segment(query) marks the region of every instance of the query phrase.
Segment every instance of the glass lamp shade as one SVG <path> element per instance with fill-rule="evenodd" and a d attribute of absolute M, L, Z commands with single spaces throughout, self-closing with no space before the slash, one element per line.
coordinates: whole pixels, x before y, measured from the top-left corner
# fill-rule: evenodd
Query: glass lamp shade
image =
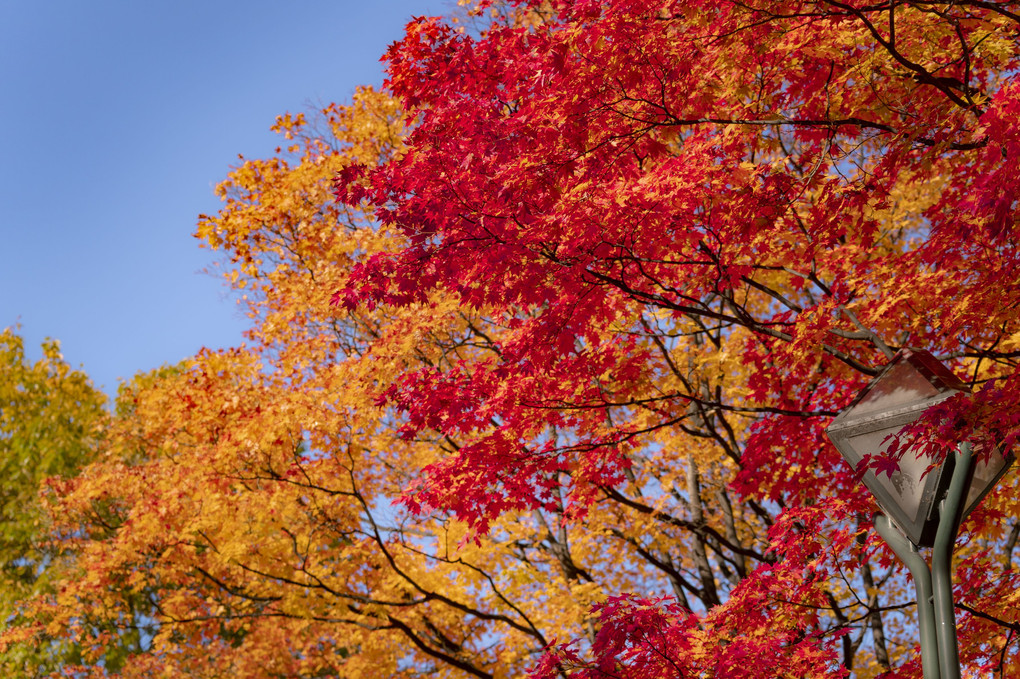
<path fill-rule="evenodd" d="M 893 435 L 918 418 L 926 409 L 968 389 L 952 372 L 925 350 L 901 350 L 883 370 L 827 428 L 827 434 L 847 462 L 856 470 L 866 455 L 874 457 L 887 454 Z M 931 546 L 938 526 L 937 505 L 943 496 L 950 481 L 954 455 L 947 455 L 945 463 L 925 473 L 933 464 L 933 458 L 910 447 L 902 450 L 898 457 L 898 470 L 889 475 L 868 469 L 861 478 L 886 514 L 916 546 Z M 989 455 L 975 455 L 976 462 L 964 502 L 964 516 L 972 510 L 1007 469 L 1013 458 L 995 450 Z"/>

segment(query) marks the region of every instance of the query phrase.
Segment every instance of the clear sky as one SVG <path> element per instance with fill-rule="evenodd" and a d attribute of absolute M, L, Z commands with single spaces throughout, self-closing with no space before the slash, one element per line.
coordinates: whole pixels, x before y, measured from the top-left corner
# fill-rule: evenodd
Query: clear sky
<path fill-rule="evenodd" d="M 254 158 L 270 154 L 278 140 L 268 129 L 279 113 L 304 111 L 317 102 L 346 101 L 358 85 L 382 83 L 381 55 L 413 15 L 448 13 L 453 0 L 291 0 L 287 2 L 194 0 L 0 0 L 0 328 L 18 324 L 33 359 L 44 336 L 61 340 L 64 357 L 112 395 L 120 379 L 190 356 L 200 349 L 239 345 L 245 324 L 219 278 L 201 273 L 215 258 L 192 237 L 198 214 L 215 212 L 220 204 L 212 191 L 241 154 Z"/>

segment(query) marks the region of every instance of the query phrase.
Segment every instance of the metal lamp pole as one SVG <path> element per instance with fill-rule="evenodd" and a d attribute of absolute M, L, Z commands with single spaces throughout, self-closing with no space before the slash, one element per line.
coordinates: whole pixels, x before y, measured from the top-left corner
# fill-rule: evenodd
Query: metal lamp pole
<path fill-rule="evenodd" d="M 917 546 L 903 535 L 886 515 L 879 513 L 874 516 L 874 524 L 879 533 L 896 554 L 908 567 L 914 579 L 918 611 L 923 673 L 925 679 L 960 679 L 960 670 L 951 574 L 951 560 L 961 516 L 961 503 L 973 465 L 972 446 L 968 443 L 962 443 L 955 455 L 955 464 L 948 490 L 939 505 L 939 520 L 933 549 L 931 570 L 918 552 Z"/>
<path fill-rule="evenodd" d="M 826 430 L 831 441 L 854 470 L 864 468 L 861 481 L 869 488 L 882 511 L 874 517 L 875 528 L 909 569 L 915 582 L 924 679 L 959 679 L 960 671 L 951 576 L 951 559 L 960 522 L 975 507 L 1014 461 L 1014 454 L 995 445 L 976 461 L 970 443 L 962 443 L 953 456 L 940 463 L 929 452 L 910 446 L 893 459 L 898 463 L 894 473 L 879 475 L 865 463 L 868 458 L 887 456 L 892 440 L 930 408 L 970 389 L 928 351 L 905 349 L 900 351 L 835 419 Z M 931 567 L 919 554 L 918 547 L 932 547 Z"/>

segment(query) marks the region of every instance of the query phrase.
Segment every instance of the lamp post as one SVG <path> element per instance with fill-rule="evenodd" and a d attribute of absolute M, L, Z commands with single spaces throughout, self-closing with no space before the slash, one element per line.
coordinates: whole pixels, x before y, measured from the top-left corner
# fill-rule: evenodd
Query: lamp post
<path fill-rule="evenodd" d="M 875 515 L 874 524 L 879 533 L 911 571 L 916 589 L 924 679 L 960 679 L 951 575 L 951 557 L 960 521 L 976 506 L 1007 469 L 1014 456 L 992 453 L 975 462 L 971 443 L 964 443 L 938 466 L 931 456 L 909 447 L 898 458 L 898 468 L 890 474 L 868 468 L 861 479 L 871 491 L 883 512 Z M 927 351 L 902 350 L 834 420 L 826 432 L 845 460 L 856 470 L 866 457 L 889 457 L 888 450 L 896 434 L 919 417 L 928 408 L 969 389 L 956 376 Z M 931 569 L 917 550 L 921 547 L 932 547 Z"/>

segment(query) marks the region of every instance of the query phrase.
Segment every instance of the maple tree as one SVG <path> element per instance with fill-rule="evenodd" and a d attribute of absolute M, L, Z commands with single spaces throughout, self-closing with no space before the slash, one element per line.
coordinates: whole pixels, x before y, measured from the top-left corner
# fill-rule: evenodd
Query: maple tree
<path fill-rule="evenodd" d="M 252 321 L 248 347 L 201 354 L 180 368 L 138 378 L 122 392 L 101 458 L 76 477 L 51 482 L 51 511 L 79 575 L 31 602 L 32 622 L 7 635 L 64 634 L 85 648 L 82 672 L 105 673 L 98 661 L 119 630 L 147 630 L 119 673 L 194 676 L 705 676 L 920 676 L 911 596 L 903 569 L 869 531 L 874 503 L 823 435 L 831 419 L 900 346 L 927 347 L 976 389 L 942 409 L 927 434 L 943 448 L 988 429 L 1010 442 L 1017 433 L 1020 342 L 1015 187 L 1020 163 L 1016 86 L 1019 16 L 1008 3 L 560 1 L 475 5 L 476 24 L 419 18 L 388 54 L 390 94 L 360 89 L 349 104 L 276 121 L 286 145 L 270 160 L 245 160 L 220 187 L 224 210 L 201 220 L 198 236 L 227 255 L 225 276 L 242 294 Z M 972 674 L 1010 676 L 1018 671 L 1017 576 L 1011 564 L 1020 522 L 1013 470 L 963 525 L 955 570 L 962 660 Z M 82 625 L 81 610 L 92 611 L 103 625 Z"/>
<path fill-rule="evenodd" d="M 867 525 L 868 502 L 821 433 L 830 419 L 900 346 L 926 346 L 966 371 L 979 396 L 952 404 L 956 426 L 936 431 L 943 449 L 985 427 L 1012 441 L 1017 428 L 1017 287 L 1015 182 L 1018 175 L 1016 64 L 1018 16 L 1008 3 L 660 2 L 518 2 L 524 23 L 497 25 L 474 37 L 441 20 L 418 20 L 389 55 L 393 93 L 419 114 L 405 155 L 377 168 L 348 168 L 337 183 L 342 202 L 375 206 L 377 219 L 401 229 L 409 243 L 361 263 L 336 300 L 352 309 L 364 303 L 423 304 L 434 291 L 449 291 L 468 308 L 484 309 L 505 332 L 485 361 L 454 359 L 440 369 L 408 370 L 387 394 L 409 417 L 409 431 L 466 435 L 470 440 L 430 467 L 406 501 L 413 508 L 443 506 L 484 533 L 494 516 L 544 506 L 557 488 L 568 488 L 577 520 L 600 504 L 618 506 L 687 527 L 686 550 L 634 544 L 677 590 L 681 608 L 660 607 L 645 628 L 630 621 L 649 605 L 616 601 L 599 610 L 604 627 L 585 654 L 567 647 L 545 667 L 586 666 L 580 674 L 720 671 L 736 662 L 748 676 L 772 676 L 777 662 L 796 676 L 832 673 L 840 649 L 843 666 L 867 675 L 853 656 L 869 631 L 875 665 L 917 672 L 878 601 L 850 600 L 838 576 L 859 571 L 858 588 L 871 594 L 890 564 L 869 543 L 864 564 L 852 537 Z M 998 596 L 1016 584 L 1008 567 L 991 576 L 980 567 L 960 570 L 964 658 L 975 668 L 1008 670 L 1016 621 Z M 1016 543 L 1016 506 L 1002 493 L 966 526 L 965 564 L 999 563 Z M 711 629 L 714 651 L 689 651 Z M 704 487 L 709 481 L 735 496 L 717 500 Z M 684 553 L 689 576 L 669 562 Z"/>

